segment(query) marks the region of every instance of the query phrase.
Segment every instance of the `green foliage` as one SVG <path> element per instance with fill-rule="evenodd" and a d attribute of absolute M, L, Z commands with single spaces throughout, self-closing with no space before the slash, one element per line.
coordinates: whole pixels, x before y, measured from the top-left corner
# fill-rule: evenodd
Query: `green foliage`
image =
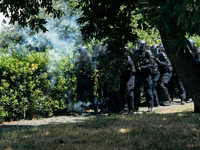
<path fill-rule="evenodd" d="M 42 30 L 44 32 L 48 31 L 44 25 L 47 23 L 46 18 L 41 18 L 39 14 L 40 14 L 41 11 L 44 11 L 45 14 L 49 15 L 51 14 L 54 19 L 57 18 L 59 18 L 64 15 L 64 12 L 60 10 L 56 10 L 54 7 L 53 2 L 53 0 L 48 1 L 44 0 L 39 1 L 31 0 L 29 1 L 3 1 L 0 5 L 0 12 L 1 12 L 7 17 L 10 19 L 9 23 L 11 24 L 15 24 L 17 21 L 20 26 L 24 27 L 28 26 L 32 29 L 38 32 L 40 30 Z"/>
<path fill-rule="evenodd" d="M 75 19 L 81 14 L 80 10 L 76 9 L 77 2 L 59 0 L 57 1 L 53 1 L 54 7 L 50 1 L 48 5 L 42 6 L 37 17 L 30 20 L 29 25 L 33 27 L 37 32 L 40 27 L 43 31 L 45 30 L 41 25 L 45 23 L 43 19 L 48 20 L 47 28 L 49 29 L 48 35 L 40 32 L 38 33 L 28 28 L 22 28 L 17 25 L 8 27 L 1 30 L 0 37 L 0 61 L 2 75 L 0 77 L 1 81 L 0 86 L 0 104 L 2 104 L 0 110 L 0 118 L 7 120 L 14 119 L 14 120 L 23 118 L 46 117 L 66 113 L 69 104 L 74 102 L 74 94 L 76 87 L 76 78 L 74 74 L 72 59 L 71 54 L 67 55 L 73 48 L 69 46 L 72 42 L 77 47 L 82 44 L 79 28 L 76 24 Z M 61 17 L 59 13 L 55 15 L 62 18 L 54 18 L 54 21 L 51 13 L 52 5 L 55 9 L 59 9 L 66 13 Z M 59 56 L 59 60 L 54 55 L 50 55 L 52 49 L 54 49 Z M 42 21 L 34 27 L 34 25 L 37 21 Z M 49 13 L 47 13 L 46 6 L 49 8 Z M 24 26 L 27 23 L 24 19 Z M 20 21 L 19 25 L 23 26 Z M 13 4 L 14 8 L 17 4 Z M 45 2 L 40 1 L 45 5 Z M 1 6 L 5 5 L 2 2 Z M 30 8 L 25 8 L 23 11 Z"/>
<path fill-rule="evenodd" d="M 31 118 L 43 116 L 48 117 L 53 115 L 59 114 L 67 109 L 67 104 L 69 100 L 73 101 L 73 95 L 75 90 L 72 86 L 74 81 L 71 59 L 69 56 L 65 56 L 58 66 L 60 72 L 48 70 L 49 60 L 48 50 L 46 53 L 35 52 L 37 51 L 26 52 L 23 56 L 20 52 L 19 54 L 15 48 L 11 54 L 7 55 L 2 55 L 0 58 L 0 107 L 0 118 L 6 120 L 12 119 L 17 120 L 23 118 Z M 51 80 L 53 78 L 55 78 L 55 83 L 53 86 Z"/>
<path fill-rule="evenodd" d="M 194 36 L 192 36 L 187 39 L 193 39 L 195 41 L 195 45 L 199 47 L 200 47 L 200 36 L 198 35 Z"/>
<path fill-rule="evenodd" d="M 149 23 L 148 25 L 148 22 L 142 22 L 143 18 L 143 16 L 140 12 L 139 14 L 134 14 L 132 17 L 132 26 L 133 26 L 138 29 L 136 30 L 131 31 L 138 35 L 136 36 L 138 37 L 137 40 L 141 40 L 142 39 L 146 41 L 149 46 L 153 46 L 152 45 L 161 43 L 161 38 L 159 32 L 156 28 L 152 28 L 151 30 Z M 131 47 L 134 47 L 134 42 L 130 43 L 127 44 Z"/>

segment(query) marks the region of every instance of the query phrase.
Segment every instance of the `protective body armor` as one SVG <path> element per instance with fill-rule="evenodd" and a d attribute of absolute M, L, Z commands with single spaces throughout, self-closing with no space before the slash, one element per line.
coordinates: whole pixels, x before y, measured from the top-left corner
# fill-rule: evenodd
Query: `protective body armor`
<path fill-rule="evenodd" d="M 155 74 L 154 75 L 158 73 L 159 72 L 158 68 L 158 64 L 156 63 L 155 58 L 150 50 L 146 50 L 146 51 L 149 56 L 148 56 L 150 59 L 152 63 L 153 67 L 151 70 L 151 74 Z"/>
<path fill-rule="evenodd" d="M 200 48 L 195 46 L 194 49 L 196 50 L 193 50 L 197 52 L 193 52 L 193 57 L 195 61 L 195 63 L 199 65 L 200 67 Z"/>
<path fill-rule="evenodd" d="M 125 57 L 126 55 L 124 62 L 124 67 L 126 69 L 122 71 L 120 77 L 120 87 L 119 94 L 122 101 L 123 107 L 123 109 L 127 101 L 128 108 L 130 112 L 131 111 L 133 110 L 133 104 L 134 96 L 133 91 L 135 83 L 135 76 L 136 70 L 134 64 L 134 63 L 129 55 L 129 51 L 125 51 Z"/>
<path fill-rule="evenodd" d="M 155 56 L 159 59 L 156 61 L 158 64 L 159 65 L 161 65 L 161 61 L 162 62 L 166 63 L 166 66 L 164 67 L 160 67 L 163 72 L 172 72 L 173 70 L 172 64 L 171 63 L 165 52 L 161 52 Z"/>
<path fill-rule="evenodd" d="M 134 51 L 134 53 L 137 57 L 138 58 L 135 62 L 135 66 L 137 73 L 151 73 L 151 71 L 153 67 L 150 56 L 148 52 L 143 50 L 138 50 Z"/>
<path fill-rule="evenodd" d="M 127 56 L 127 60 L 125 62 L 124 60 L 125 72 L 124 70 L 122 74 L 126 74 L 124 75 L 123 76 L 129 77 L 135 74 L 136 72 L 135 66 L 134 63 L 130 57 L 131 56 Z"/>

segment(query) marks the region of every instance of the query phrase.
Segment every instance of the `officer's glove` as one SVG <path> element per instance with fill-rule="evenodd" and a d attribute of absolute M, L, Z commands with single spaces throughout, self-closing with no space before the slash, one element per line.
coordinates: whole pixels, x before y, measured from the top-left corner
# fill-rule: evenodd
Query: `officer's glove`
<path fill-rule="evenodd" d="M 162 62 L 157 58 L 155 58 L 155 61 L 159 64 Z"/>
<path fill-rule="evenodd" d="M 130 71 L 132 69 L 129 67 L 128 66 L 127 71 Z"/>
<path fill-rule="evenodd" d="M 140 69 L 143 70 L 147 68 L 145 66 L 141 66 Z"/>
<path fill-rule="evenodd" d="M 155 61 L 158 62 L 160 60 L 156 57 L 155 56 Z"/>
<path fill-rule="evenodd" d="M 143 66 L 140 66 L 142 67 L 138 67 L 139 72 L 140 71 L 145 69 L 147 67 Z"/>

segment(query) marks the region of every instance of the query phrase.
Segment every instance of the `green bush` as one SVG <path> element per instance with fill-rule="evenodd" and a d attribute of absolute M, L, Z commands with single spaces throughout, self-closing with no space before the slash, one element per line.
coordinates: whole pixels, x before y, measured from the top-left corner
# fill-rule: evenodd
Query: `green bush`
<path fill-rule="evenodd" d="M 70 98 L 73 102 L 73 97 L 75 89 L 74 83 L 76 78 L 73 75 L 73 68 L 71 59 L 69 56 L 65 56 L 55 68 L 58 70 L 49 70 L 48 66 L 52 65 L 49 60 L 48 50 L 44 53 L 34 51 L 28 52 L 25 50 L 21 49 L 19 54 L 15 48 L 9 55 L 1 55 L 0 58 L 0 120 L 18 120 L 24 118 L 30 119 L 35 118 L 42 116 L 47 117 L 54 115 L 59 114 L 64 111 L 66 113 L 67 108 L 67 104 Z M 55 84 L 52 84 L 52 78 L 55 80 Z"/>

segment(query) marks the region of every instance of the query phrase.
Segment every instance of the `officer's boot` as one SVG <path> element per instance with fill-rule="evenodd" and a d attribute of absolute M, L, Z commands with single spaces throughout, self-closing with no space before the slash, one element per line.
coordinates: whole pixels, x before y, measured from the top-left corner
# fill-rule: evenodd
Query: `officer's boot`
<path fill-rule="evenodd" d="M 186 100 L 182 99 L 181 100 L 181 105 L 184 105 L 186 102 Z"/>
<path fill-rule="evenodd" d="M 130 113 L 133 113 L 134 103 L 134 98 L 130 96 L 127 98 L 128 110 L 129 108 L 128 112 Z"/>
<path fill-rule="evenodd" d="M 163 98 L 163 105 L 165 106 L 169 106 L 171 101 L 171 100 L 168 90 L 165 86 L 164 83 L 160 82 L 162 83 L 158 83 L 158 90 L 162 96 Z"/>

